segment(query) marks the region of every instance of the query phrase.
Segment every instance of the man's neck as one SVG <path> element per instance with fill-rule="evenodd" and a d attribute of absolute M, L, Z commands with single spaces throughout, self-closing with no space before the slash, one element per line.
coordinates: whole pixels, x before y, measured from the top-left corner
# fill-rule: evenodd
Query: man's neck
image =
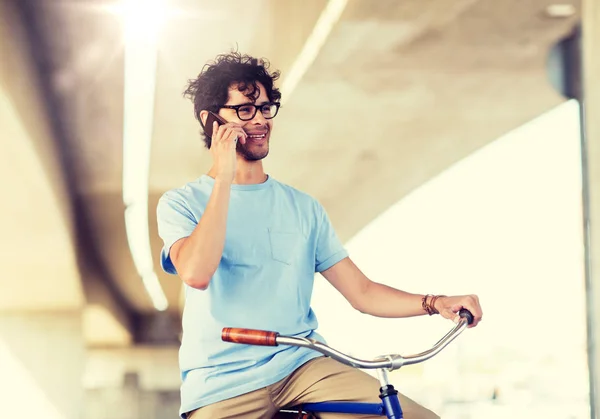
<path fill-rule="evenodd" d="M 238 158 L 236 174 L 233 183 L 236 184 L 258 184 L 263 183 L 267 180 L 267 176 L 264 171 L 262 161 L 257 161 L 249 162 Z M 213 167 L 209 170 L 208 175 L 212 177 L 215 177 L 216 172 Z"/>
<path fill-rule="evenodd" d="M 237 165 L 237 169 L 236 174 L 234 179 L 234 183 L 239 184 L 258 184 L 266 182 L 267 177 L 264 171 L 262 161 L 258 161 L 248 162 L 244 160 L 238 158 Z"/>

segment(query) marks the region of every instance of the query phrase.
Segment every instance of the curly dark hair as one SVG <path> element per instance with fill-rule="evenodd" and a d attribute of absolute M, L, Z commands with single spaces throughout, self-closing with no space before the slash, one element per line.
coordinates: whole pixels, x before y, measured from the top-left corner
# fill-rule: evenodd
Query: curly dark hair
<path fill-rule="evenodd" d="M 279 101 L 282 93 L 274 86 L 274 82 L 281 76 L 279 71 L 269 72 L 270 63 L 264 58 L 258 59 L 246 54 L 242 54 L 232 50 L 230 53 L 218 55 L 215 59 L 204 66 L 197 78 L 188 80 L 188 85 L 183 95 L 194 103 L 194 113 L 196 118 L 202 125 L 199 113 L 203 110 L 218 112 L 221 106 L 225 104 L 228 99 L 228 92 L 231 84 L 238 84 L 239 92 L 246 92 L 245 96 L 254 102 L 260 93 L 257 85 L 258 81 L 265 87 L 267 95 L 270 101 Z M 201 135 L 207 148 L 210 148 L 210 139 L 201 129 Z"/>

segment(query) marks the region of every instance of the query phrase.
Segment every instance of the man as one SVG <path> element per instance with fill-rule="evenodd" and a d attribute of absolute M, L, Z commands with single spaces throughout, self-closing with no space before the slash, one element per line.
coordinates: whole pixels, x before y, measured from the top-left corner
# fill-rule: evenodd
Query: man
<path fill-rule="evenodd" d="M 208 173 L 182 187 L 169 191 L 162 196 L 157 208 L 159 233 L 164 242 L 160 263 L 166 272 L 179 275 L 184 283 L 186 298 L 180 359 L 182 378 L 180 416 L 194 419 L 243 418 L 270 418 L 282 407 L 328 400 L 349 400 L 379 402 L 379 382 L 364 372 L 343 365 L 306 348 L 239 345 L 220 341 L 222 327 L 260 329 L 323 340 L 316 332 L 317 320 L 310 306 L 314 275 L 318 271 L 359 311 L 375 316 L 396 318 L 439 313 L 449 319 L 455 319 L 457 311 L 464 307 L 474 314 L 476 325 L 483 315 L 476 296 L 427 296 L 408 293 L 371 281 L 355 265 L 340 242 L 323 207 L 312 197 L 274 179 L 264 172 L 262 161 L 268 154 L 274 119 L 278 112 L 281 94 L 274 84 L 280 73 L 270 71 L 267 63 L 239 53 L 221 54 L 190 82 L 185 94 L 193 101 L 195 115 L 204 128 L 211 110 L 228 122 L 222 125 L 213 124 L 212 138 L 203 135 L 213 163 Z M 436 418 L 435 414 L 401 395 L 401 403 L 407 419 Z M 340 416 L 322 414 L 328 419 Z"/>

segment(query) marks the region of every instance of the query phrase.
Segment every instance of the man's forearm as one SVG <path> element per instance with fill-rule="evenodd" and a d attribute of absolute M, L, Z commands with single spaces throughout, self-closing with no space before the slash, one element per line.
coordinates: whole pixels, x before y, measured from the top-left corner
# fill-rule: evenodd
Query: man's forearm
<path fill-rule="evenodd" d="M 182 245 L 177 258 L 179 275 L 188 285 L 198 288 L 205 289 L 208 285 L 221 260 L 225 242 L 226 228 L 230 197 L 231 183 L 221 181 L 217 179 L 214 184 L 213 189 L 204 212 L 198 224 L 192 233 Z"/>
<path fill-rule="evenodd" d="M 410 317 L 422 315 L 427 313 L 422 306 L 422 299 L 424 295 L 408 293 L 376 282 L 369 282 L 365 289 L 360 301 L 360 305 L 356 308 L 364 313 L 379 317 L 391 318 Z"/>
<path fill-rule="evenodd" d="M 379 317 L 393 318 L 418 316 L 428 313 L 438 313 L 444 318 L 456 320 L 456 313 L 462 308 L 469 310 L 473 315 L 476 321 L 469 327 L 473 327 L 481 320 L 482 314 L 477 295 L 445 296 L 429 296 L 423 301 L 424 295 L 405 292 L 370 280 L 352 261 L 348 256 L 328 269 L 322 272 L 323 276 L 341 293 L 354 308 L 364 313 Z"/>

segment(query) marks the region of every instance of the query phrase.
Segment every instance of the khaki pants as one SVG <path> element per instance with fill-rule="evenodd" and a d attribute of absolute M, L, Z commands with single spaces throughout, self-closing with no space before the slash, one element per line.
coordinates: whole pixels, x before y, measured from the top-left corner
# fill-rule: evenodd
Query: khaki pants
<path fill-rule="evenodd" d="M 345 365 L 326 357 L 319 357 L 308 362 L 284 379 L 270 386 L 245 394 L 200 408 L 188 414 L 188 419 L 224 419 L 228 418 L 247 419 L 270 419 L 280 408 L 295 406 L 307 403 L 321 402 L 333 400 L 338 401 L 354 401 L 380 403 L 379 394 L 379 381 L 365 372 Z M 405 419 L 434 419 L 439 417 L 431 411 L 424 408 L 405 396 L 398 394 Z M 322 419 L 371 419 L 382 418 L 381 416 L 347 415 L 324 413 L 318 416 Z"/>

